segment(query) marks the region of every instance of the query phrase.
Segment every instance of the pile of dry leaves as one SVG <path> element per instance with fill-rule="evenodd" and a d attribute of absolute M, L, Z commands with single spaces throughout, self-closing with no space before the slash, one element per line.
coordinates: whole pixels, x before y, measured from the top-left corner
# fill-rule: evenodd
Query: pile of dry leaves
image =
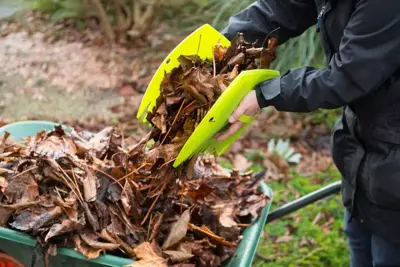
<path fill-rule="evenodd" d="M 56 245 L 72 247 L 90 259 L 96 258 L 104 251 L 136 260 L 131 266 L 165 266 L 170 265 L 183 266 L 218 266 L 234 254 L 236 245 L 240 242 L 242 230 L 257 219 L 263 207 L 267 205 L 269 200 L 263 193 L 256 191 L 263 176 L 256 178 L 236 172 L 228 172 L 218 165 L 213 157 L 195 158 L 175 169 L 171 164 L 182 146 L 217 98 L 242 69 L 267 68 L 275 56 L 276 41 L 271 41 L 269 48 L 256 48 L 239 34 L 228 50 L 216 45 L 213 61 L 201 61 L 197 56 L 180 56 L 181 65 L 166 76 L 162 84 L 162 93 L 154 112 L 148 114 L 148 120 L 152 122 L 154 128 L 138 142 L 132 137 L 126 137 L 116 127 L 108 127 L 96 134 L 86 132 L 66 131 L 60 126 L 49 132 L 44 131 L 21 142 L 14 142 L 6 133 L 0 143 L 0 225 L 35 235 L 41 244 L 51 244 L 48 254 L 54 254 Z"/>

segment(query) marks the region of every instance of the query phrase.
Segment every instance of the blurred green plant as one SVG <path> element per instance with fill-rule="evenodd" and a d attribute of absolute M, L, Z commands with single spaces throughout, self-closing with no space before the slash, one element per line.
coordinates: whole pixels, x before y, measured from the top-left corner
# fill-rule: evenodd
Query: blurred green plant
<path fill-rule="evenodd" d="M 302 155 L 298 153 L 295 153 L 294 149 L 290 146 L 290 140 L 287 140 L 279 139 L 276 141 L 275 139 L 271 139 L 268 143 L 268 151 L 272 154 L 280 157 L 285 160 L 289 163 L 294 163 L 298 164 L 300 161 L 302 157 Z"/>
<path fill-rule="evenodd" d="M 227 24 L 230 17 L 250 5 L 255 0 L 233 0 L 229 1 L 219 0 L 211 0 L 201 1 L 199 0 L 195 6 L 191 0 L 192 5 L 186 5 L 184 9 L 177 13 L 170 9 L 170 19 L 176 18 L 176 16 L 183 17 L 176 22 L 183 31 L 191 31 L 204 23 L 208 23 L 218 30 L 222 30 Z M 277 59 L 272 64 L 273 68 L 283 72 L 290 68 L 305 65 L 312 66 L 317 68 L 325 65 L 326 61 L 323 49 L 321 44 L 319 35 L 316 31 L 315 26 L 311 28 L 298 37 L 292 39 L 279 47 Z"/>
<path fill-rule="evenodd" d="M 84 14 L 85 8 L 83 0 L 24 0 L 29 4 L 32 9 L 41 10 L 47 12 L 51 15 L 51 20 L 53 23 L 57 23 L 65 19 L 81 20 Z"/>
<path fill-rule="evenodd" d="M 85 18 L 93 16 L 100 20 L 103 30 L 108 38 L 115 41 L 120 36 L 128 36 L 134 38 L 145 33 L 149 26 L 161 20 L 168 20 L 171 24 L 180 29 L 182 33 L 187 33 L 205 23 L 209 23 L 218 30 L 222 30 L 227 25 L 229 17 L 242 10 L 255 1 L 251 0 L 233 0 L 229 1 L 221 0 L 172 0 L 168 1 L 156 0 L 149 1 L 127 0 L 24 0 L 32 4 L 32 8 L 42 10 L 51 14 L 52 21 L 56 23 L 68 18 L 78 21 L 80 25 Z M 281 45 L 278 51 L 278 56 L 272 66 L 273 68 L 283 72 L 290 68 L 302 65 L 307 65 L 317 67 L 325 65 L 325 60 L 323 50 L 319 38 L 319 34 L 317 34 L 314 27 L 312 27 L 299 37 L 291 39 L 286 43 Z"/>
<path fill-rule="evenodd" d="M 150 0 L 146 1 L 134 0 L 24 0 L 31 4 L 32 9 L 40 10 L 49 13 L 53 22 L 57 23 L 65 19 L 71 19 L 77 21 L 84 21 L 89 18 L 93 18 L 97 19 L 106 37 L 112 41 L 118 41 L 124 38 L 129 38 L 133 39 L 141 36 L 146 33 L 147 29 L 155 22 L 160 10 L 162 10 L 164 4 L 169 5 L 163 0 Z"/>

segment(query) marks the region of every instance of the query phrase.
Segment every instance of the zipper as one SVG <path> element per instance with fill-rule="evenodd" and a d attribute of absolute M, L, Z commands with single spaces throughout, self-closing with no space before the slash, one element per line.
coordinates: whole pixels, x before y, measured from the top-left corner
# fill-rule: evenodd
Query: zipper
<path fill-rule="evenodd" d="M 319 32 L 320 32 L 320 29 L 321 19 L 326 9 L 326 5 L 325 3 L 321 10 L 317 18 L 317 27 L 316 31 Z"/>
<path fill-rule="evenodd" d="M 328 57 L 329 54 L 328 61 L 329 61 L 332 56 L 332 47 L 326 32 L 324 22 L 328 13 L 331 11 L 332 7 L 331 2 L 333 0 L 325 0 L 325 2 L 321 9 L 321 10 L 317 18 L 317 30 L 316 28 L 317 33 L 321 32 L 322 36 L 321 35 L 324 44 L 325 52 Z"/>

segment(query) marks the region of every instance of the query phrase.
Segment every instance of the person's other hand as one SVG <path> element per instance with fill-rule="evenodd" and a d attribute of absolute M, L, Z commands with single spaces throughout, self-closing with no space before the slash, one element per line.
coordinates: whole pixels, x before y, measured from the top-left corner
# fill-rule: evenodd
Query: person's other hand
<path fill-rule="evenodd" d="M 253 116 L 253 117 L 257 115 L 261 109 L 258 103 L 255 90 L 251 90 L 245 97 L 240 104 L 232 114 L 229 118 L 229 123 L 231 124 L 227 130 L 223 132 L 219 133 L 215 136 L 218 141 L 221 141 L 227 138 L 237 132 L 244 124 L 244 123 L 239 120 L 240 116 L 244 114 L 248 115 L 249 116 Z"/>

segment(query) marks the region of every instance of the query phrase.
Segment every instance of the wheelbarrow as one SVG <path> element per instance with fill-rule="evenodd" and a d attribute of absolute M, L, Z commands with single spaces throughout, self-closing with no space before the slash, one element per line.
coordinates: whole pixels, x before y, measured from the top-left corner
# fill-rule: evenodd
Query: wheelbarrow
<path fill-rule="evenodd" d="M 243 231 L 243 238 L 239 244 L 233 257 L 226 262 L 223 266 L 230 267 L 243 267 L 251 266 L 265 224 L 278 219 L 290 213 L 340 191 L 341 186 L 341 182 L 336 182 L 311 193 L 289 203 L 269 213 L 270 208 L 273 196 L 272 190 L 262 181 L 260 188 L 271 200 L 268 205 L 264 208 L 260 216 L 254 224 Z M 24 266 L 32 266 L 36 267 L 43 266 L 43 262 L 37 261 L 35 250 L 37 243 L 35 239 L 27 234 L 9 229 L 0 227 L 0 248 L 1 252 L 7 254 L 7 258 L 12 258 Z M 105 266 L 120 267 L 132 263 L 131 259 L 105 254 L 95 259 L 89 260 L 81 254 L 77 252 L 72 248 L 57 248 L 57 256 L 50 258 L 50 266 L 55 267 L 71 267 L 75 266 L 84 267 Z M 2 135 L 7 131 L 13 139 L 17 141 L 25 137 L 34 135 L 43 130 L 53 130 L 57 123 L 45 121 L 23 121 L 6 125 L 0 128 L 0 135 Z M 71 131 L 70 127 L 63 125 L 64 130 Z M 0 267 L 2 264 L 0 256 Z"/>

